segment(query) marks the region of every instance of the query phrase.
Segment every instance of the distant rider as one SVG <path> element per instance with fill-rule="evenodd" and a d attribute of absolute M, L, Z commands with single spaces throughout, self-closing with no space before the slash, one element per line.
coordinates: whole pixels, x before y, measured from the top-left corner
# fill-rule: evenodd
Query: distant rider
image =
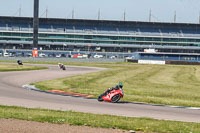
<path fill-rule="evenodd" d="M 108 89 L 104 94 L 105 95 L 106 95 L 113 90 L 118 90 L 123 88 L 123 83 L 122 82 L 118 82 L 120 83 L 115 86 L 113 86 L 113 87 Z"/>
<path fill-rule="evenodd" d="M 60 63 L 58 63 L 58 67 L 63 70 L 66 70 L 66 66 L 65 68 L 64 64 Z"/>
<path fill-rule="evenodd" d="M 59 68 L 62 69 L 63 65 L 62 63 L 58 63 Z"/>
<path fill-rule="evenodd" d="M 23 65 L 22 61 L 21 60 L 17 60 L 18 65 Z"/>

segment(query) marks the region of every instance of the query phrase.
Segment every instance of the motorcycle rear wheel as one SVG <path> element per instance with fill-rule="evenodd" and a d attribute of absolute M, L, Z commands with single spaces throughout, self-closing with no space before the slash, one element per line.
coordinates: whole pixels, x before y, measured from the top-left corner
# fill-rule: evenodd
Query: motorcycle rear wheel
<path fill-rule="evenodd" d="M 111 102 L 114 103 L 118 102 L 120 99 L 120 95 L 118 94 L 116 95 L 115 95 L 111 98 Z"/>

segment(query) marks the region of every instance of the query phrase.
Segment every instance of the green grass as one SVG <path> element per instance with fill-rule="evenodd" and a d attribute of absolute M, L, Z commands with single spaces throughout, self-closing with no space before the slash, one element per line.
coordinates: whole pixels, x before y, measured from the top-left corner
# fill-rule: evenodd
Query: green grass
<path fill-rule="evenodd" d="M 16 71 L 25 71 L 36 70 L 47 69 L 47 67 L 32 66 L 22 65 L 8 64 L 0 64 L 0 72 Z"/>
<path fill-rule="evenodd" d="M 87 94 L 91 94 L 97 96 L 107 88 L 116 84 L 120 81 L 123 81 L 125 93 L 124 101 L 130 101 L 152 103 L 177 105 L 192 106 L 200 106 L 199 86 L 200 84 L 200 66 L 183 66 L 143 65 L 124 63 L 65 63 L 65 65 L 91 66 L 109 68 L 107 70 L 99 72 L 65 78 L 57 80 L 40 82 L 36 83 L 37 87 L 40 87 L 44 89 L 57 89 L 61 88 L 62 90 Z M 179 133 L 200 133 L 200 123 L 179 122 L 160 120 L 145 118 L 135 118 L 106 115 L 100 115 L 67 111 L 60 111 L 41 109 L 31 109 L 20 107 L 0 106 L 0 118 L 10 118 L 33 121 L 54 123 L 59 124 L 84 125 L 93 127 L 112 128 L 116 128 L 128 130 L 133 130 L 145 132 Z M 57 62 L 34 62 L 34 63 L 57 64 Z M 13 69 L 19 69 L 18 67 Z"/>
<path fill-rule="evenodd" d="M 158 120 L 147 118 L 138 118 L 124 117 L 118 116 L 104 115 L 100 115 L 87 113 L 83 113 L 68 111 L 60 111 L 41 109 L 30 109 L 21 107 L 5 106 L 1 106 L 0 104 L 0 118 L 11 118 L 25 120 L 41 122 L 46 122 L 60 124 L 81 125 L 89 126 L 93 127 L 110 128 L 115 128 L 127 130 L 133 130 L 145 132 L 149 132 L 176 133 L 191 133 L 189 132 L 195 133 L 199 133 L 200 131 L 200 123 L 179 122 L 173 121 Z"/>
<path fill-rule="evenodd" d="M 110 68 L 104 71 L 92 73 L 65 78 L 55 80 L 38 82 L 33 84 L 37 87 L 44 90 L 50 90 L 54 89 L 66 91 L 70 92 L 74 92 L 93 95 L 96 97 L 103 92 L 107 88 L 111 87 L 115 85 L 120 81 L 124 82 L 124 87 L 125 95 L 123 99 L 124 101 L 139 102 L 158 104 L 172 105 L 187 106 L 200 107 L 200 66 L 192 66 L 170 65 L 147 65 L 124 63 L 70 63 L 66 63 L 66 65 L 82 65 Z"/>

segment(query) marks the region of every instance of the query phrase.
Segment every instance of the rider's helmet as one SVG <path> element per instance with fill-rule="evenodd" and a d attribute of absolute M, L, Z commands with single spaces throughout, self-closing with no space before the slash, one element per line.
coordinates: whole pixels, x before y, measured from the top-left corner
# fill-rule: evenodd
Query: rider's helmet
<path fill-rule="evenodd" d="M 118 82 L 120 83 L 118 84 L 121 89 L 123 87 L 123 83 L 122 82 Z"/>

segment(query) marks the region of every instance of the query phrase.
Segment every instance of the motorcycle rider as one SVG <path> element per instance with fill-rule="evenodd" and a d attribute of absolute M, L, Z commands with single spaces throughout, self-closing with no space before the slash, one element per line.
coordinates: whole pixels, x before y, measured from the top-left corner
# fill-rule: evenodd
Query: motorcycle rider
<path fill-rule="evenodd" d="M 62 69 L 63 65 L 62 63 L 58 63 L 59 68 Z"/>
<path fill-rule="evenodd" d="M 108 88 L 107 91 L 102 95 L 106 95 L 113 90 L 118 90 L 123 88 L 123 83 L 121 82 L 118 83 L 120 84 L 116 84 L 118 85 L 111 87 L 113 88 Z"/>
<path fill-rule="evenodd" d="M 66 69 L 64 65 L 65 64 L 59 63 L 58 63 L 58 67 L 63 70 L 67 70 Z"/>
<path fill-rule="evenodd" d="M 18 65 L 23 65 L 22 61 L 21 60 L 17 60 Z"/>

